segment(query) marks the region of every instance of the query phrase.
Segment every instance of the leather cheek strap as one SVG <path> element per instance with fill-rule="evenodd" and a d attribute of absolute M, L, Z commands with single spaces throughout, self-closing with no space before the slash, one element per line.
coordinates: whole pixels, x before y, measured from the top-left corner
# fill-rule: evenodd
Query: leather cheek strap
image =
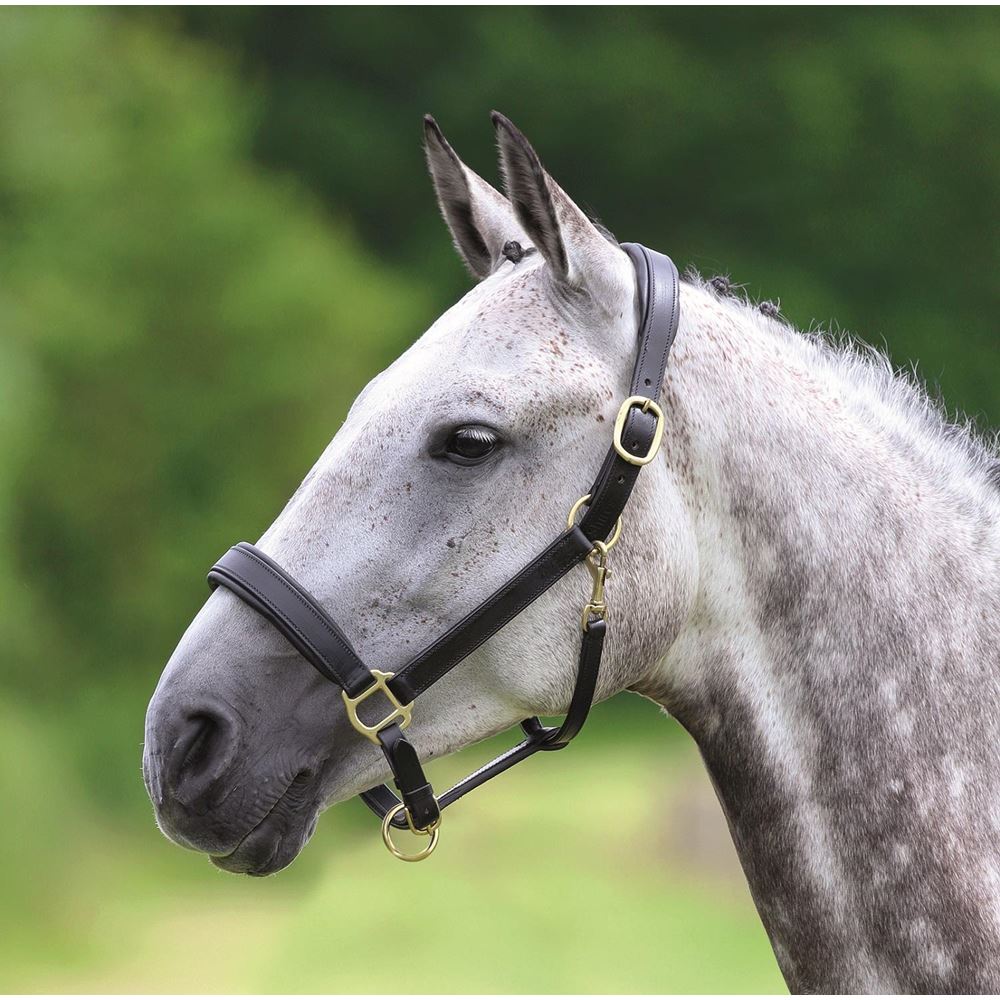
<path fill-rule="evenodd" d="M 633 263 L 637 285 L 639 347 L 630 385 L 630 396 L 647 398 L 655 402 L 660 398 L 668 358 L 679 324 L 679 277 L 675 266 L 669 258 L 637 244 L 628 243 L 621 245 Z M 614 447 L 608 453 L 591 490 L 591 500 L 580 525 L 582 531 L 593 541 L 605 539 L 624 510 L 642 466 L 624 459 Z M 620 438 L 624 450 L 637 457 L 649 454 L 657 428 L 657 418 L 653 412 L 644 412 L 638 404 L 628 411 Z"/>
<path fill-rule="evenodd" d="M 456 664 L 468 656 L 585 558 L 594 546 L 579 527 L 573 527 L 560 536 L 529 564 L 438 639 L 430 644 L 388 682 L 388 686 L 402 703 L 411 702 L 445 674 Z"/>
<path fill-rule="evenodd" d="M 656 400 L 660 396 L 668 358 L 679 324 L 679 277 L 676 267 L 670 258 L 638 244 L 626 243 L 621 246 L 632 261 L 637 281 L 637 297 L 640 309 L 639 322 L 639 348 L 630 388 L 630 395 L 644 396 Z"/>

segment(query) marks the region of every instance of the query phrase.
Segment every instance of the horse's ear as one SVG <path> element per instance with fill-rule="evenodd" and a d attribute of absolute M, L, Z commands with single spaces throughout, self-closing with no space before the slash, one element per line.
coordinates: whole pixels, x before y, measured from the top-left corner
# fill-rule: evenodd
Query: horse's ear
<path fill-rule="evenodd" d="M 516 215 L 532 243 L 542 254 L 559 280 L 577 287 L 583 287 L 606 271 L 608 259 L 621 253 L 577 206 L 544 169 L 537 154 L 521 131 L 503 115 L 495 111 L 491 115 L 496 132 L 501 164 L 507 193 Z"/>
<path fill-rule="evenodd" d="M 507 199 L 463 163 L 443 135 L 435 120 L 428 114 L 424 119 L 426 157 L 440 208 L 459 254 L 475 277 L 484 278 L 491 273 L 499 259 L 504 244 L 511 240 L 525 240 L 524 234 Z"/>

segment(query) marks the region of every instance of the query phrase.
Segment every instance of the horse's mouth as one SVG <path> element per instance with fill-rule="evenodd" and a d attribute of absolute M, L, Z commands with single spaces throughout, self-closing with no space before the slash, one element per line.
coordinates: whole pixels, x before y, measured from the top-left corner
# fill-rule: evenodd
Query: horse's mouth
<path fill-rule="evenodd" d="M 209 855 L 213 864 L 228 872 L 261 877 L 276 873 L 292 862 L 308 841 L 315 830 L 319 811 L 312 793 L 314 778 L 312 772 L 304 771 L 297 775 L 260 821 L 247 833 L 232 851 L 224 855 Z"/>

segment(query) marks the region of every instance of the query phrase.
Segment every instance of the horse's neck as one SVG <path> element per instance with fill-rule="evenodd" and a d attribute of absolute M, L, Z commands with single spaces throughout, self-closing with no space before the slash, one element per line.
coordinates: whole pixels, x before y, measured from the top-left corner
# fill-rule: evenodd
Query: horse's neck
<path fill-rule="evenodd" d="M 696 610 L 645 691 L 663 703 L 696 738 L 720 796 L 755 899 L 789 984 L 804 991 L 1000 989 L 1000 691 L 1000 495 L 977 466 L 974 446 L 942 436 L 931 418 L 902 402 L 907 395 L 769 322 L 695 289 L 666 390 L 672 431 L 669 460 L 682 482 L 698 537 L 700 581 Z"/>

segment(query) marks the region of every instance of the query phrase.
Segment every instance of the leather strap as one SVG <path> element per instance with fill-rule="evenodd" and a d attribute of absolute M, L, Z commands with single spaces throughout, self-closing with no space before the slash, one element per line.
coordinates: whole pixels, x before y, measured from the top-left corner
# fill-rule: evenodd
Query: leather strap
<path fill-rule="evenodd" d="M 675 265 L 669 257 L 635 243 L 626 243 L 621 245 L 632 261 L 637 277 L 637 294 L 640 305 L 639 332 L 639 350 L 633 373 L 630 395 L 640 395 L 656 400 L 660 396 L 670 350 L 674 341 L 679 323 L 679 276 Z"/>
<path fill-rule="evenodd" d="M 606 632 L 606 622 L 601 618 L 590 619 L 582 638 L 576 682 L 570 704 L 563 722 L 557 731 L 547 739 L 545 749 L 563 749 L 579 733 L 586 721 L 593 703 L 596 688 Z"/>
<path fill-rule="evenodd" d="M 567 715 L 559 728 L 545 727 L 536 716 L 521 723 L 526 739 L 501 754 L 450 788 L 437 799 L 438 809 L 443 810 L 472 790 L 537 752 L 564 749 L 581 730 L 589 714 L 597 684 L 606 628 L 605 620 L 599 618 L 591 621 L 582 637 L 577 676 Z M 401 802 L 387 786 L 381 785 L 362 793 L 360 797 L 376 815 L 382 818 Z M 405 783 L 393 768 L 394 776 L 404 804 L 410 809 Z M 400 829 L 407 825 L 404 817 L 398 814 L 391 824 Z M 430 821 L 419 823 L 411 810 L 415 826 L 425 830 Z"/>
<path fill-rule="evenodd" d="M 355 697 L 372 684 L 371 674 L 340 629 L 314 598 L 279 566 L 257 547 L 241 541 L 221 557 L 210 570 L 207 578 L 211 589 L 223 585 L 264 616 L 324 676 Z"/>
<path fill-rule="evenodd" d="M 679 280 L 677 270 L 670 258 L 637 244 L 622 244 L 623 248 L 632 261 L 637 277 L 637 294 L 640 305 L 639 326 L 639 348 L 630 386 L 630 396 L 643 396 L 656 402 L 660 398 L 668 357 L 679 325 Z M 608 453 L 591 490 L 591 501 L 579 526 L 590 540 L 605 539 L 624 510 L 641 468 L 623 459 L 613 447 Z M 656 416 L 633 406 L 627 415 L 621 439 L 625 450 L 636 456 L 646 455 L 652 443 L 657 424 Z"/>
<path fill-rule="evenodd" d="M 431 785 L 426 778 L 416 752 L 403 733 L 398 723 L 393 723 L 378 732 L 378 737 L 411 821 L 417 829 L 426 830 L 440 818 L 440 810 Z M 404 818 L 400 817 L 401 825 L 405 825 Z M 399 801 L 392 796 L 394 804 Z"/>
<path fill-rule="evenodd" d="M 444 634 L 423 650 L 388 682 L 390 689 L 404 703 L 412 701 L 440 678 L 457 663 L 464 659 L 584 559 L 594 546 L 577 526 L 563 534 L 522 570 Z"/>

